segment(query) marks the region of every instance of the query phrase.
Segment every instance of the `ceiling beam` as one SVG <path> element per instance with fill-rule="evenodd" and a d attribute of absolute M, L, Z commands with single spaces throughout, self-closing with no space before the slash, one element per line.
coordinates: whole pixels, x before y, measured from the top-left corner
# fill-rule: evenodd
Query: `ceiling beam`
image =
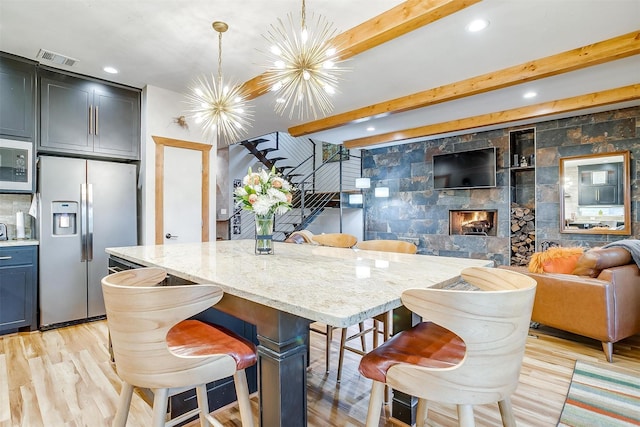
<path fill-rule="evenodd" d="M 640 54 L 640 30 L 561 53 L 457 82 L 445 85 L 391 100 L 371 105 L 347 112 L 291 127 L 287 130 L 292 136 L 296 137 L 334 128 L 377 115 L 402 112 L 450 101 L 573 71 L 635 55 Z"/>
<path fill-rule="evenodd" d="M 640 83 L 627 86 L 534 105 L 496 112 L 439 123 L 393 132 L 345 141 L 344 146 L 349 149 L 356 148 L 364 148 L 385 143 L 396 142 L 404 140 L 472 129 L 490 125 L 503 124 L 516 121 L 540 118 L 556 114 L 570 112 L 588 108 L 603 106 L 623 102 L 632 101 L 640 99 Z"/>
<path fill-rule="evenodd" d="M 440 19 L 481 1 L 482 0 L 407 0 L 399 5 L 334 37 L 330 43 L 340 49 L 340 60 L 345 60 L 416 29 Z M 243 84 L 249 101 L 268 92 L 269 88 L 265 81 L 266 73 L 262 73 Z"/>

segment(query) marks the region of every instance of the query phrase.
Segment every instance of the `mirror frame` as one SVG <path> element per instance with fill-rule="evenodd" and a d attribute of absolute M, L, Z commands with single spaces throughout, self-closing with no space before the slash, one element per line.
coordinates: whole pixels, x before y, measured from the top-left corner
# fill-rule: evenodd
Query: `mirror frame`
<path fill-rule="evenodd" d="M 630 235 L 632 231 L 630 206 L 631 204 L 630 179 L 630 151 L 619 151 L 578 156 L 564 157 L 559 159 L 559 186 L 560 208 L 560 232 L 574 234 L 600 234 L 623 235 Z M 593 229 L 570 229 L 565 226 L 565 197 L 564 180 L 565 162 L 569 160 L 574 161 L 584 159 L 593 159 L 599 157 L 605 158 L 608 157 L 616 157 L 621 155 L 623 158 L 622 172 L 623 184 L 622 188 L 624 201 L 624 228 L 620 230 L 614 230 L 601 228 Z"/>

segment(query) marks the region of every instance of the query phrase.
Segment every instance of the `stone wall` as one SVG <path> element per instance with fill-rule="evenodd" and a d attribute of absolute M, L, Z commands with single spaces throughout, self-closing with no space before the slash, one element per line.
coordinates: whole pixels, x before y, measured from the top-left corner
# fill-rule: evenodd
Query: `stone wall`
<path fill-rule="evenodd" d="M 419 247 L 418 253 L 469 258 L 492 259 L 498 264 L 509 264 L 510 245 L 509 132 L 523 127 L 514 127 L 362 151 L 363 163 L 363 176 L 371 178 L 372 186 L 365 194 L 365 239 L 383 238 L 415 241 Z M 564 245 L 591 247 L 630 236 L 606 235 L 560 234 L 560 219 L 558 177 L 559 157 L 627 150 L 631 152 L 632 237 L 637 237 L 640 230 L 637 205 L 640 195 L 636 183 L 640 153 L 640 106 L 625 109 L 542 122 L 533 125 L 536 129 L 536 172 L 535 177 L 536 243 L 539 251 L 541 244 L 551 242 Z M 491 147 L 497 147 L 497 187 L 489 189 L 479 189 L 438 191 L 433 189 L 432 159 L 435 154 Z M 450 236 L 448 222 L 450 209 L 495 209 L 498 213 L 498 225 L 497 236 Z M 390 198 L 374 198 L 374 187 L 390 187 Z"/>

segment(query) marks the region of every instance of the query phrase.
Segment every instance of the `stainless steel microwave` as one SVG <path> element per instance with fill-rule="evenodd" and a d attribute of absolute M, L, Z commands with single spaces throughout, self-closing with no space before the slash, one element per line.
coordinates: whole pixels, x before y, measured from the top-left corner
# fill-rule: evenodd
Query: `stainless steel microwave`
<path fill-rule="evenodd" d="M 33 189 L 34 166 L 33 157 L 33 143 L 22 141 L 4 139 L 0 139 L 0 191 L 20 191 L 31 192 Z"/>

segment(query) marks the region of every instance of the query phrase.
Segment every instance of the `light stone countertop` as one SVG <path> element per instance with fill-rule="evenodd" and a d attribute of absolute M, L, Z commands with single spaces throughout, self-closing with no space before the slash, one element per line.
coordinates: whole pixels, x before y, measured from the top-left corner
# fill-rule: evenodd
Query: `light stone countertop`
<path fill-rule="evenodd" d="M 226 293 L 305 318 L 338 327 L 346 327 L 401 306 L 400 295 L 406 289 L 420 287 L 441 287 L 458 280 L 461 269 L 473 266 L 493 266 L 493 261 L 446 257 L 401 254 L 275 242 L 275 255 L 254 255 L 254 240 L 233 240 L 203 243 L 107 248 L 107 253 L 140 265 L 162 267 L 170 274 L 197 283 L 216 283 Z"/>
<path fill-rule="evenodd" d="M 13 240 L 0 241 L 0 247 L 26 246 L 30 246 L 39 245 L 39 241 L 38 240 L 30 239 L 22 239 L 18 240 L 12 239 Z"/>

